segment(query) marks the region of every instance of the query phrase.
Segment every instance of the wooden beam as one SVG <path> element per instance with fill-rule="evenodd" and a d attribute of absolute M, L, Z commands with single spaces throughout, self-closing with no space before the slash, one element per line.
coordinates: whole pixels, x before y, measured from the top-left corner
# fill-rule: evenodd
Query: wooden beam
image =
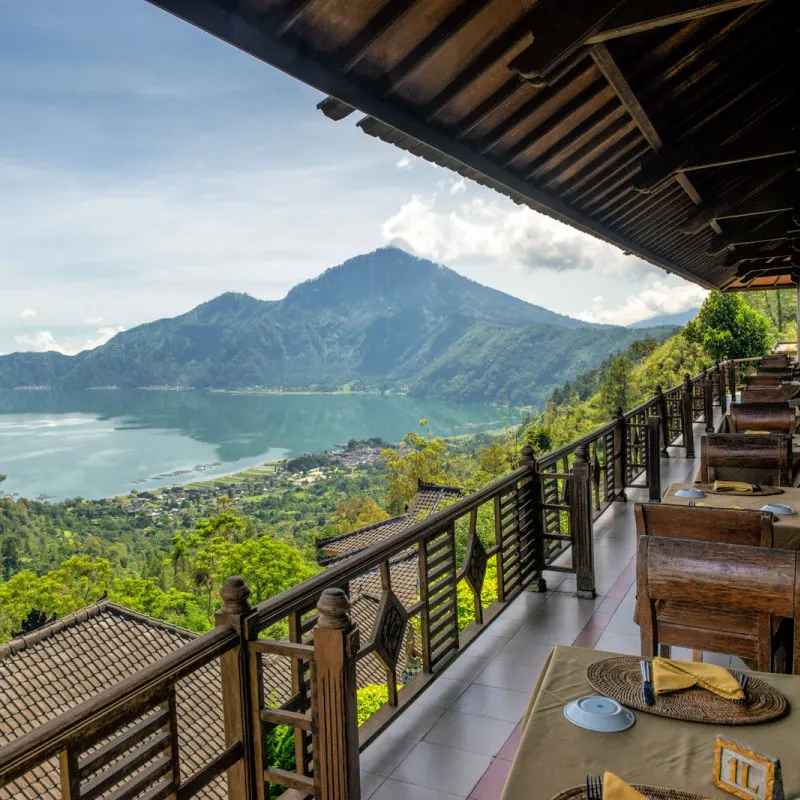
<path fill-rule="evenodd" d="M 637 191 L 647 194 L 656 191 L 678 173 L 777 157 L 792 155 L 797 151 L 797 142 L 790 129 L 773 129 L 769 132 L 761 131 L 748 135 L 744 135 L 727 144 L 713 143 L 705 136 L 662 152 L 643 161 L 641 171 L 634 184 Z"/>
<path fill-rule="evenodd" d="M 680 24 L 701 18 L 769 1 L 767 0 L 729 0 L 725 2 L 710 2 L 706 0 L 659 0 L 659 3 L 627 3 L 609 19 L 602 30 L 586 39 L 586 44 L 593 44 L 648 31 L 664 26 Z M 650 16 L 655 11 L 659 16 Z"/>
<path fill-rule="evenodd" d="M 780 190 L 758 194 L 752 192 L 745 192 L 725 200 L 702 207 L 686 218 L 679 228 L 682 233 L 689 235 L 695 234 L 712 222 L 721 219 L 740 218 L 784 211 L 793 208 L 793 201 L 787 192 Z"/>
<path fill-rule="evenodd" d="M 584 47 L 670 25 L 676 25 L 696 19 L 770 1 L 764 0 L 661 0 L 657 3 L 631 2 L 616 2 L 612 0 L 540 0 L 533 12 L 531 24 L 534 42 L 508 65 L 510 69 L 535 85 L 542 86 L 548 83 L 550 74 L 564 58 Z"/>
<path fill-rule="evenodd" d="M 787 262 L 786 264 L 776 268 L 770 268 L 756 267 L 749 265 L 741 271 L 737 270 L 737 280 L 745 283 L 749 283 L 758 278 L 778 278 L 788 276 L 794 279 L 798 273 L 798 267 L 798 263 Z"/>
<path fill-rule="evenodd" d="M 606 20 L 617 10 L 624 5 L 624 0 L 594 0 L 590 3 L 580 0 L 539 0 L 531 14 L 531 29 L 534 39 L 533 43 L 508 64 L 509 69 L 538 88 L 550 83 L 549 76 L 563 60 L 572 56 L 583 47 L 587 37 L 601 30 Z"/>
<path fill-rule="evenodd" d="M 291 10 L 276 28 L 275 33 L 279 38 L 283 37 L 299 20 L 308 6 L 310 6 L 313 0 L 295 0 Z"/>
<path fill-rule="evenodd" d="M 713 236 L 705 253 L 709 255 L 717 255 L 731 247 L 739 248 L 744 245 L 784 240 L 800 235 L 800 231 L 795 229 L 789 217 L 781 214 L 778 218 L 751 230 L 736 230 Z"/>
<path fill-rule="evenodd" d="M 766 250 L 760 245 L 756 244 L 752 245 L 743 245 L 727 255 L 725 259 L 725 267 L 735 267 L 746 261 L 761 261 L 773 259 L 779 259 L 794 258 L 798 256 L 799 252 L 792 244 L 785 244 L 779 247 Z"/>

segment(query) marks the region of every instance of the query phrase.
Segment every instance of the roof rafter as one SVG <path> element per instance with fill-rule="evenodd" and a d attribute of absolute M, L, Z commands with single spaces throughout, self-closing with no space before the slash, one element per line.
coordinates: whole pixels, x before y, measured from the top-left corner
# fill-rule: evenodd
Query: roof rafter
<path fill-rule="evenodd" d="M 580 0 L 543 0 L 534 8 L 531 26 L 534 37 L 534 43 L 509 64 L 509 68 L 536 85 L 545 85 L 549 80 L 549 75 L 563 58 L 584 47 L 666 26 L 689 22 L 696 19 L 770 1 L 768 0 L 662 0 L 655 4 L 614 0 L 594 0 L 590 3 Z M 536 36 L 538 26 L 549 32 L 543 37 Z"/>
<path fill-rule="evenodd" d="M 796 236 L 800 236 L 800 230 L 796 229 L 787 215 L 782 214 L 777 218 L 750 230 L 740 230 L 713 236 L 705 253 L 716 256 L 731 247 L 740 247 L 746 245 L 791 239 Z"/>

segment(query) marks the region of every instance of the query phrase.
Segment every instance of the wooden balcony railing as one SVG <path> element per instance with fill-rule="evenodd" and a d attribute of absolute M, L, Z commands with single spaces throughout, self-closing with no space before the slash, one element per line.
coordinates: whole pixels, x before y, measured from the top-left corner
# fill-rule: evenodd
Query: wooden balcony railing
<path fill-rule="evenodd" d="M 0 790 L 54 758 L 59 758 L 62 799 L 83 800 L 112 796 L 117 800 L 201 797 L 213 781 L 226 781 L 228 797 L 238 800 L 266 800 L 270 786 L 282 787 L 293 799 L 312 795 L 326 800 L 359 798 L 358 753 L 409 704 L 525 589 L 545 590 L 545 570 L 576 573 L 578 596 L 595 596 L 592 523 L 612 502 L 626 500 L 626 487 L 646 487 L 654 500 L 660 497 L 660 459 L 670 446 L 684 447 L 688 458 L 694 455 L 692 424 L 702 418 L 710 427 L 715 403 L 725 408 L 727 388 L 733 396 L 755 358 L 714 366 L 629 411 L 618 410 L 612 421 L 578 440 L 538 458 L 525 446 L 518 469 L 386 540 L 337 563 L 316 576 L 252 608 L 248 588 L 239 577 L 226 580 L 214 630 L 81 705 L 0 748 Z M 185 697 L 179 682 L 204 669 L 221 682 L 225 737 L 192 775 L 181 775 L 178 712 Z M 358 728 L 356 690 L 359 670 L 378 659 L 386 678 L 388 703 Z M 294 729 L 296 770 L 290 772 L 268 762 L 267 736 L 280 724 Z M 367 583 L 380 598 L 371 630 L 357 630 L 350 604 Z M 391 582 L 397 564 L 412 564 L 418 577 L 416 599 L 403 605 Z M 457 592 L 464 580 L 474 601 L 474 621 L 460 631 Z M 398 689 L 400 655 L 418 661 L 419 670 Z M 482 602 L 487 568 L 493 558 L 497 579 L 496 595 Z M 279 623 L 288 625 L 289 637 L 280 641 L 263 637 Z M 291 690 L 276 699 L 275 674 L 286 675 Z"/>

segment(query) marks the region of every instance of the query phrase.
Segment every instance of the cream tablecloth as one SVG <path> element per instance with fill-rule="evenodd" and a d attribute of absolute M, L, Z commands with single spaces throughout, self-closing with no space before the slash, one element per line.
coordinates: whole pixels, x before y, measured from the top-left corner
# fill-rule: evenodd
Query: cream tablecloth
<path fill-rule="evenodd" d="M 579 648 L 557 647 L 550 655 L 541 673 L 524 718 L 522 738 L 502 795 L 502 800 L 549 800 L 563 789 L 583 784 L 587 774 L 601 774 L 608 769 L 630 782 L 678 788 L 721 800 L 731 800 L 732 796 L 716 788 L 712 782 L 715 737 L 719 732 L 769 755 L 781 758 L 786 799 L 800 796 L 800 759 L 796 756 L 800 737 L 800 712 L 792 713 L 777 721 L 760 725 L 737 727 L 681 722 L 636 711 L 636 724 L 626 732 L 603 734 L 584 730 L 571 724 L 563 715 L 563 708 L 569 701 L 594 692 L 585 675 L 588 664 L 613 654 Z M 800 676 L 758 675 L 788 697 L 791 708 L 800 708 Z"/>
<path fill-rule="evenodd" d="M 795 515 L 776 515 L 774 523 L 774 547 L 782 549 L 800 550 L 800 488 L 792 488 L 786 487 L 781 494 L 764 497 L 755 497 L 744 495 L 712 494 L 708 493 L 705 497 L 696 501 L 696 505 L 720 508 L 741 508 L 751 510 L 759 510 L 762 505 L 771 502 L 788 505 L 799 513 Z M 687 505 L 692 501 L 688 499 L 674 496 L 678 489 L 693 487 L 691 483 L 671 483 L 662 496 L 662 504 Z"/>

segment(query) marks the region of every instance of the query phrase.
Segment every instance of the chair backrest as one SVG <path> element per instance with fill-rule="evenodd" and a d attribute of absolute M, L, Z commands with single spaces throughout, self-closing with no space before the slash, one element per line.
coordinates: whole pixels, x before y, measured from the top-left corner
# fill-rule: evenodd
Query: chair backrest
<path fill-rule="evenodd" d="M 792 387 L 786 386 L 780 386 L 776 387 L 746 387 L 742 389 L 741 394 L 742 403 L 751 405 L 761 403 L 782 403 L 788 405 L 787 401 L 793 396 L 794 392 Z"/>
<path fill-rule="evenodd" d="M 634 507 L 638 536 L 646 535 L 686 539 L 723 542 L 751 546 L 772 547 L 774 538 L 773 523 L 774 517 L 770 513 L 753 510 L 682 506 L 657 503 L 646 504 L 636 503 Z"/>
<path fill-rule="evenodd" d="M 791 470 L 791 436 L 783 434 L 709 434 L 701 438 L 701 453 L 700 480 L 704 483 L 710 483 L 716 480 L 746 480 L 780 486 L 790 486 L 792 481 Z M 758 472 L 757 478 L 742 474 L 741 469 Z"/>
<path fill-rule="evenodd" d="M 800 582 L 798 574 L 797 551 L 745 546 L 736 544 L 649 536 L 639 537 L 637 560 L 637 616 L 640 627 L 642 656 L 656 656 L 659 639 L 659 624 L 656 604 L 660 601 L 694 605 L 719 611 L 754 614 L 765 619 L 768 626 L 770 617 L 783 617 L 795 620 L 794 673 L 800 672 L 800 625 L 797 620 L 800 603 Z M 694 647 L 696 640 L 687 644 Z"/>
<path fill-rule="evenodd" d="M 793 434 L 796 428 L 797 422 L 795 410 L 784 403 L 766 404 L 750 404 L 740 403 L 731 405 L 730 412 L 730 433 L 743 433 L 749 430 L 769 431 L 771 433 L 780 433 Z"/>
<path fill-rule="evenodd" d="M 748 386 L 779 387 L 781 382 L 781 375 L 761 374 L 753 374 L 745 377 L 745 381 Z"/>
<path fill-rule="evenodd" d="M 788 369 L 790 364 L 788 356 L 784 354 L 774 354 L 772 355 L 764 356 L 761 363 L 761 367 L 779 367 Z"/>

